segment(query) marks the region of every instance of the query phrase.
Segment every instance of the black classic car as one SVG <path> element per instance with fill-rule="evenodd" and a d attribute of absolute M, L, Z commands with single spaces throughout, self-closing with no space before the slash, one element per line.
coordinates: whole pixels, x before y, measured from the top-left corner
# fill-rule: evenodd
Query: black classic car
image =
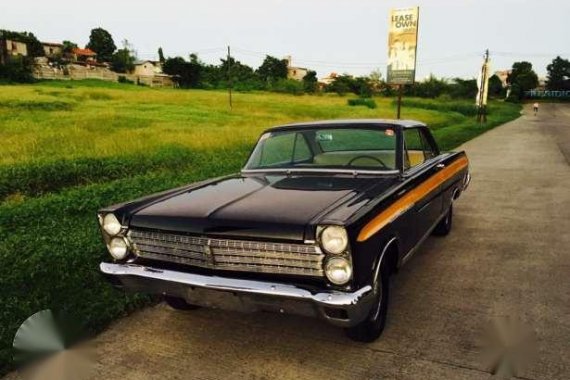
<path fill-rule="evenodd" d="M 130 290 L 164 295 L 166 302 L 176 309 L 193 309 L 201 306 L 248 311 L 267 311 L 315 316 L 346 329 L 350 338 L 360 341 L 372 341 L 379 337 L 385 325 L 389 294 L 389 278 L 412 256 L 424 239 L 431 234 L 447 235 L 452 227 L 453 203 L 469 185 L 468 160 L 464 152 L 440 153 L 429 129 L 421 122 L 385 120 L 345 120 L 286 125 L 270 129 L 262 134 L 241 173 L 193 184 L 99 210 L 98 215 L 104 240 L 113 260 L 101 263 L 100 269 L 114 285 Z"/>

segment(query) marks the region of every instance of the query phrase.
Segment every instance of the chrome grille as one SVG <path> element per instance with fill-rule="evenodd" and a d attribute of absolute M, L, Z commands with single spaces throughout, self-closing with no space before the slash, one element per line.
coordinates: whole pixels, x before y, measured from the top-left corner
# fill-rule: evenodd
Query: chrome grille
<path fill-rule="evenodd" d="M 291 274 L 319 277 L 323 276 L 322 266 L 324 255 L 318 246 L 314 245 L 215 239 L 160 232 L 132 230 L 127 234 L 133 250 L 136 255 L 143 258 L 166 261 L 212 269 L 264 273 Z"/>

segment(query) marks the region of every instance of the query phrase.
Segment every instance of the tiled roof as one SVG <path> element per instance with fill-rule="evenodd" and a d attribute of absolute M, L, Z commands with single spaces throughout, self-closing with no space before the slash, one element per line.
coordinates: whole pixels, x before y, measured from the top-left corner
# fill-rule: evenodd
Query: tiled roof
<path fill-rule="evenodd" d="M 79 48 L 76 48 L 72 50 L 73 54 L 80 56 L 96 56 L 97 54 L 93 51 L 92 50 L 87 48 L 83 49 Z"/>

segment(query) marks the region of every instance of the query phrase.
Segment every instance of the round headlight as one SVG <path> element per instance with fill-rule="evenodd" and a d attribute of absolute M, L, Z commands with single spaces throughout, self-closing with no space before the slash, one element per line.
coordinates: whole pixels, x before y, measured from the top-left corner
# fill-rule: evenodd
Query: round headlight
<path fill-rule="evenodd" d="M 347 283 L 350 279 L 352 275 L 352 266 L 350 262 L 346 258 L 342 257 L 333 257 L 326 262 L 325 267 L 325 273 L 330 282 L 336 285 L 342 285 Z"/>
<path fill-rule="evenodd" d="M 105 215 L 102 222 L 102 226 L 105 232 L 111 236 L 114 236 L 120 233 L 122 227 L 121 224 L 114 214 L 110 213 L 106 215 Z"/>
<path fill-rule="evenodd" d="M 118 237 L 115 237 L 109 242 L 108 249 L 111 255 L 117 260 L 121 260 L 125 258 L 127 256 L 128 248 L 126 241 L 122 238 Z"/>
<path fill-rule="evenodd" d="M 348 245 L 348 237 L 346 231 L 343 227 L 337 226 L 327 226 L 322 232 L 320 238 L 323 249 L 329 253 L 334 254 L 339 254 L 343 253 L 346 249 Z"/>

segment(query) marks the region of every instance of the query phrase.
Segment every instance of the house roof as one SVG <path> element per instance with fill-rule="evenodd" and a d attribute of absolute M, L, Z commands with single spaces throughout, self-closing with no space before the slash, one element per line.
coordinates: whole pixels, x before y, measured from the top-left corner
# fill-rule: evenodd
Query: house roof
<path fill-rule="evenodd" d="M 86 48 L 84 49 L 78 48 L 74 48 L 72 51 L 73 54 L 80 56 L 95 56 L 98 54 L 96 53 L 90 49 Z"/>

